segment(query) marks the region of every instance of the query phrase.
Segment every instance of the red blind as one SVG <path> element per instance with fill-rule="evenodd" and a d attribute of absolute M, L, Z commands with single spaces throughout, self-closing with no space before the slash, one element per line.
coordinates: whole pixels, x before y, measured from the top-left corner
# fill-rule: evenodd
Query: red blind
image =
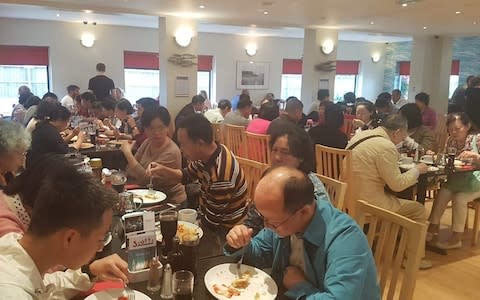
<path fill-rule="evenodd" d="M 283 59 L 282 75 L 283 74 L 302 74 L 302 69 L 303 61 L 300 59 Z"/>
<path fill-rule="evenodd" d="M 399 75 L 410 75 L 410 61 L 400 61 L 399 63 L 398 61 L 399 69 Z"/>
<path fill-rule="evenodd" d="M 210 71 L 212 70 L 213 60 L 213 56 L 205 55 L 198 55 L 198 64 L 197 62 L 198 71 Z"/>
<path fill-rule="evenodd" d="M 48 47 L 21 46 L 0 46 L 0 65 L 39 65 L 46 66 L 49 64 L 48 53 Z"/>
<path fill-rule="evenodd" d="M 359 65 L 360 61 L 345 61 L 337 60 L 336 65 L 336 74 L 343 75 L 357 75 L 359 72 Z"/>
<path fill-rule="evenodd" d="M 139 69 L 144 69 L 159 70 L 159 58 L 157 53 L 146 52 L 124 51 L 124 68 Z"/>
<path fill-rule="evenodd" d="M 451 75 L 459 75 L 460 69 L 460 61 L 458 60 L 453 60 L 452 63 L 451 71 Z"/>

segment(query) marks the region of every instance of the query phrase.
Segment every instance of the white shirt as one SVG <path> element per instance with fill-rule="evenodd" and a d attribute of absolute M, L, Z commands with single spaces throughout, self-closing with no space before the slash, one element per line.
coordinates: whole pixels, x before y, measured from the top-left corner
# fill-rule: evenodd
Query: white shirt
<path fill-rule="evenodd" d="M 68 94 L 64 96 L 61 100 L 62 107 L 63 106 L 69 108 L 69 109 L 74 106 L 74 102 L 73 98 L 69 95 Z"/>
<path fill-rule="evenodd" d="M 395 104 L 392 99 L 392 105 L 398 110 L 404 105 L 408 103 L 409 102 L 405 99 L 402 98 L 398 100 L 396 104 Z"/>
<path fill-rule="evenodd" d="M 18 233 L 9 233 L 0 238 L 0 274 L 0 294 L 2 299 L 37 299 L 41 300 L 46 299 L 69 299 L 76 295 L 79 291 L 86 291 L 92 286 L 87 274 L 81 273 L 80 270 L 75 271 L 71 270 L 46 274 L 43 278 L 32 259 L 18 241 L 23 236 Z"/>
<path fill-rule="evenodd" d="M 305 267 L 304 246 L 303 240 L 301 236 L 296 236 L 298 235 L 294 234 L 290 236 L 290 248 L 291 250 L 289 260 L 289 264 L 297 267 L 305 273 L 306 273 Z"/>
<path fill-rule="evenodd" d="M 220 109 L 216 108 L 217 109 L 213 109 L 207 110 L 204 114 L 204 115 L 210 122 L 211 123 L 221 123 L 224 119 L 221 113 L 220 114 Z"/>

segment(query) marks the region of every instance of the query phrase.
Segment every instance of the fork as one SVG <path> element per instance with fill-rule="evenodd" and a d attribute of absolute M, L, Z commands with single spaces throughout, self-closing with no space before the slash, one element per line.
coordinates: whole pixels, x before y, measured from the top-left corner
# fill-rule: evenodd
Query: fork
<path fill-rule="evenodd" d="M 135 300 L 135 294 L 133 290 L 125 284 L 125 287 L 124 288 L 127 295 L 128 300 Z"/>
<path fill-rule="evenodd" d="M 237 277 L 240 278 L 241 278 L 241 264 L 242 266 L 245 250 L 245 248 L 242 249 L 242 254 L 238 262 L 237 263 L 236 267 L 237 273 Z"/>

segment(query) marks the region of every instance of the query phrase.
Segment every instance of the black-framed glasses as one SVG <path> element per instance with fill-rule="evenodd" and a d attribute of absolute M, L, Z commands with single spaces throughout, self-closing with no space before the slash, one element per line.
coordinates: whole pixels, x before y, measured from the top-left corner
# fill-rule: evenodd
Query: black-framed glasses
<path fill-rule="evenodd" d="M 287 223 L 292 217 L 296 215 L 301 208 L 300 208 L 296 210 L 289 216 L 284 220 L 277 224 L 274 224 L 270 222 L 257 210 L 258 213 L 263 219 L 265 227 L 267 227 L 271 228 L 275 230 L 281 226 Z"/>

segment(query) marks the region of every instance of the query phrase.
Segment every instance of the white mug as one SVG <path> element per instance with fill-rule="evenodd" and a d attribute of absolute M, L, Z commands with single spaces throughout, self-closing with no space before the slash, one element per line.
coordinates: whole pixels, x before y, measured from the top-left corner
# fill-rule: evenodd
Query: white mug
<path fill-rule="evenodd" d="M 178 221 L 182 221 L 191 223 L 195 223 L 197 218 L 197 212 L 196 210 L 187 208 L 188 209 L 182 209 L 178 211 Z"/>

